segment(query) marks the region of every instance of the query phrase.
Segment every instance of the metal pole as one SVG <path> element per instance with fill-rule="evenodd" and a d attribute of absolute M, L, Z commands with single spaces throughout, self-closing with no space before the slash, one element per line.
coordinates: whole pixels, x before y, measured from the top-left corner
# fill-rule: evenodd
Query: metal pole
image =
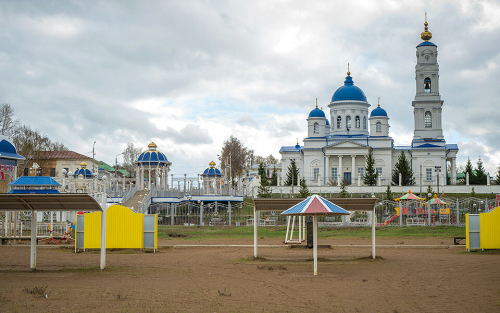
<path fill-rule="evenodd" d="M 315 214 L 313 217 L 313 249 L 314 267 L 314 274 L 316 277 L 317 273 L 317 217 Z"/>
<path fill-rule="evenodd" d="M 102 201 L 101 208 L 102 206 L 101 227 L 101 241 L 100 262 L 100 270 L 104 270 L 106 262 L 106 209 L 107 205 L 106 200 L 107 200 L 105 191 L 104 193 L 103 191 L 102 197 Z"/>
<path fill-rule="evenodd" d="M 456 226 L 459 226 L 459 201 L 457 198 L 456 203 Z"/>
<path fill-rule="evenodd" d="M 375 208 L 373 209 L 372 218 L 372 258 L 374 259 L 376 258 L 375 249 L 375 231 L 376 219 L 376 215 Z"/>
<path fill-rule="evenodd" d="M 232 222 L 231 218 L 232 216 L 232 212 L 231 201 L 228 202 L 228 206 L 229 222 L 229 226 L 231 226 Z"/>
<path fill-rule="evenodd" d="M 201 202 L 200 205 L 200 226 L 204 226 L 203 221 L 203 202 Z"/>
<path fill-rule="evenodd" d="M 254 258 L 257 258 L 258 256 L 258 235 L 257 218 L 257 212 L 254 206 Z"/>
<path fill-rule="evenodd" d="M 35 271 L 36 269 L 36 258 L 37 230 L 36 225 L 37 227 L 37 211 L 33 209 L 32 213 L 31 228 L 31 242 L 30 263 L 30 271 Z"/>

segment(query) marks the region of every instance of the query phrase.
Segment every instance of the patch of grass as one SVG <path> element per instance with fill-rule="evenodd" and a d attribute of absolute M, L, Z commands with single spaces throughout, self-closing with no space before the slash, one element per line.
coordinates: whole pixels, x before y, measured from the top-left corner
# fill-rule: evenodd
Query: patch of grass
<path fill-rule="evenodd" d="M 164 226 L 160 225 L 158 228 L 158 237 L 168 239 L 179 239 L 189 241 L 201 241 L 227 239 L 249 239 L 253 238 L 253 227 L 238 227 L 230 226 L 206 227 Z M 388 238 L 395 237 L 417 237 L 421 238 L 428 237 L 438 237 L 445 238 L 465 236 L 465 228 L 452 226 L 418 227 L 384 227 L 377 227 L 375 236 Z M 318 229 L 318 238 L 371 238 L 371 227 L 322 227 Z M 277 226 L 275 227 L 259 227 L 258 231 L 260 238 L 282 238 L 286 231 L 286 226 Z"/>
<path fill-rule="evenodd" d="M 500 250 L 472 250 L 469 252 L 465 251 L 461 253 L 469 254 L 472 253 L 472 254 L 489 255 L 500 255 Z"/>
<path fill-rule="evenodd" d="M 218 294 L 221 296 L 231 296 L 231 292 L 230 291 L 226 286 L 223 291 L 219 290 L 218 289 Z"/>
<path fill-rule="evenodd" d="M 264 266 L 266 265 L 261 266 L 257 265 L 257 268 L 260 269 L 267 269 L 272 271 L 277 270 L 282 270 L 284 271 L 288 268 L 282 265 L 272 265 Z"/>
<path fill-rule="evenodd" d="M 38 298 L 46 297 L 47 294 L 46 291 L 48 287 L 49 286 L 36 286 L 32 288 L 24 287 L 23 292 L 30 294 L 31 294 L 35 297 L 40 297 Z"/>

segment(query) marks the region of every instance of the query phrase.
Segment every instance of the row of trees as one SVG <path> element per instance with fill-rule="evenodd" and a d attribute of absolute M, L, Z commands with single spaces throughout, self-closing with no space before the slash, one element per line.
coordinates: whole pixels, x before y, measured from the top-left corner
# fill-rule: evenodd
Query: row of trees
<path fill-rule="evenodd" d="M 15 113 L 14 108 L 9 104 L 5 103 L 0 105 L 0 134 L 9 138 L 20 154 L 26 158 L 26 161 L 18 166 L 18 175 L 23 175 L 24 168 L 30 167 L 35 160 L 40 163 L 45 162 L 41 157 L 45 151 L 65 151 L 69 149 L 62 143 L 57 141 L 53 141 L 46 135 L 41 133 L 37 130 L 28 125 L 22 124 L 20 119 L 15 117 Z M 45 164 L 38 164 L 43 168 Z"/>

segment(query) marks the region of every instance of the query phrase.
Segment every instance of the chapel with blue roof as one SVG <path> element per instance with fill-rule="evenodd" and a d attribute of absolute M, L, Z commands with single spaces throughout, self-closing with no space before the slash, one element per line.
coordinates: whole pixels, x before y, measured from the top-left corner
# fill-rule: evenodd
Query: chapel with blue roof
<path fill-rule="evenodd" d="M 329 114 L 317 105 L 307 116 L 308 133 L 302 145 L 283 146 L 280 150 L 282 157 L 282 167 L 287 169 L 293 159 L 299 169 L 300 178 L 305 178 L 307 185 L 330 185 L 344 180 L 353 185 L 363 186 L 363 180 L 367 156 L 371 150 L 375 161 L 374 165 L 379 177 L 378 184 L 385 186 L 390 184 L 394 167 L 402 151 L 410 163 L 417 185 L 421 176 L 423 184 L 436 185 L 439 177 L 439 185 L 446 185 L 447 164 L 451 170 L 451 184 L 456 184 L 456 158 L 458 151 L 458 145 L 446 143 L 442 127 L 442 110 L 443 102 L 439 93 L 439 66 L 437 60 L 437 46 L 428 40 L 432 38 L 426 19 L 421 37 L 422 42 L 416 46 L 416 56 L 417 60 L 415 68 L 416 94 L 412 103 L 414 114 L 414 133 L 412 142 L 406 146 L 395 146 L 394 141 L 389 134 L 389 114 L 380 103 L 370 112 L 371 105 L 362 89 L 355 85 L 349 69 L 343 85 L 335 91 L 328 105 Z M 287 171 L 282 171 L 282 182 L 286 179 Z M 435 170 L 440 166 L 441 172 Z"/>

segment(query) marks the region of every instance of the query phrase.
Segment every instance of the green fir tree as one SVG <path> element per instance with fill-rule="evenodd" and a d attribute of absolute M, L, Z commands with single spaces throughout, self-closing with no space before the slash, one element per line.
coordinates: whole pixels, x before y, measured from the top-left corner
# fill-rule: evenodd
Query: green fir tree
<path fill-rule="evenodd" d="M 403 174 L 402 175 L 402 186 L 410 186 L 415 184 L 415 183 L 412 170 L 411 171 L 410 165 L 405 155 L 404 151 L 401 151 L 401 153 L 396 164 L 395 164 L 392 176 L 392 181 L 397 185 L 399 185 L 399 173 Z"/>
<path fill-rule="evenodd" d="M 495 180 L 496 185 L 500 185 L 500 165 L 498 168 L 497 174 Z"/>
<path fill-rule="evenodd" d="M 386 200 L 394 200 L 393 197 L 392 191 L 391 190 L 390 185 L 387 185 L 387 188 L 385 194 Z"/>
<path fill-rule="evenodd" d="M 371 186 L 375 186 L 377 183 L 378 173 L 377 173 L 375 168 L 374 167 L 375 160 L 374 160 L 372 151 L 370 151 L 366 160 L 366 164 L 365 173 L 363 181 L 365 185 Z"/>
<path fill-rule="evenodd" d="M 432 185 L 428 185 L 425 197 L 428 201 L 429 200 L 434 196 L 434 192 L 432 187 L 430 186 Z M 431 195 L 429 198 L 429 194 Z"/>
<path fill-rule="evenodd" d="M 263 163 L 260 163 L 258 169 L 258 175 L 260 176 L 261 180 L 261 186 L 263 182 L 267 183 L 264 185 L 268 185 L 268 181 L 266 176 L 266 170 Z"/>
<path fill-rule="evenodd" d="M 278 182 L 278 174 L 277 176 L 276 166 L 274 166 L 271 179 L 271 186 L 277 186 Z"/>
<path fill-rule="evenodd" d="M 488 175 L 485 171 L 484 166 L 483 168 L 483 163 L 480 157 L 479 156 L 477 163 L 476 173 L 475 177 L 476 175 L 475 181 L 476 179 L 476 184 L 481 185 L 486 185 L 487 183 L 487 175 Z"/>
<path fill-rule="evenodd" d="M 341 185 L 340 191 L 339 198 L 348 198 L 349 196 L 349 194 L 347 190 L 346 183 L 344 180 L 342 180 Z"/>
<path fill-rule="evenodd" d="M 473 168 L 469 157 L 468 159 L 465 168 L 464 172 L 464 176 L 465 182 L 467 179 L 467 172 L 469 175 L 469 184 L 476 184 L 476 177 L 473 171 Z"/>
<path fill-rule="evenodd" d="M 296 165 L 295 160 L 291 160 L 291 164 L 288 167 L 287 180 L 286 178 L 285 185 L 287 186 L 291 186 L 292 184 L 292 176 L 293 178 L 293 185 L 296 186 L 298 185 L 298 181 L 299 171 Z"/>
<path fill-rule="evenodd" d="M 302 198 L 306 198 L 310 196 L 310 192 L 308 188 L 307 187 L 305 178 L 302 178 L 300 181 L 299 197 Z"/>

